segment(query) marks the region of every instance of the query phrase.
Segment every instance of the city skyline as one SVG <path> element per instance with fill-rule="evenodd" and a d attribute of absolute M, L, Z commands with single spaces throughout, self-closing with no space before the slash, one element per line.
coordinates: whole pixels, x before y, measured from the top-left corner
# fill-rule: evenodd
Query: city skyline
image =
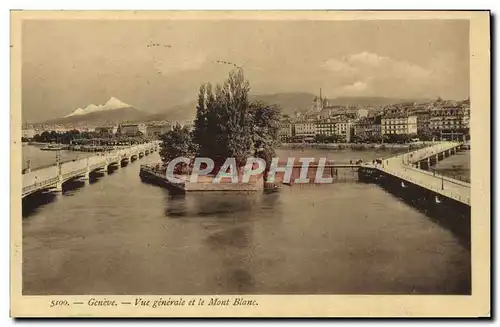
<path fill-rule="evenodd" d="M 292 92 L 317 93 L 321 87 L 325 97 L 350 96 L 377 96 L 407 98 L 427 98 L 464 99 L 469 96 L 469 21 L 451 20 L 379 21 L 183 21 L 34 21 L 24 22 L 23 51 L 23 120 L 33 122 L 66 116 L 77 108 L 102 103 L 114 96 L 145 112 L 166 112 L 172 106 L 194 101 L 200 84 L 204 82 L 219 83 L 234 65 L 242 66 L 251 83 L 253 94 Z M 57 47 L 41 46 L 52 39 L 58 40 Z"/>

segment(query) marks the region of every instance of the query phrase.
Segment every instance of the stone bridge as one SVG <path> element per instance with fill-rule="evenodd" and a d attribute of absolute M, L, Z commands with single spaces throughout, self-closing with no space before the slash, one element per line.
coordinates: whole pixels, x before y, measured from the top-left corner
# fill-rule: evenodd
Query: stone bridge
<path fill-rule="evenodd" d="M 55 192 L 61 192 L 63 183 L 75 179 L 89 180 L 89 174 L 94 171 L 102 171 L 106 172 L 110 166 L 121 167 L 123 163 L 134 161 L 158 150 L 159 142 L 152 142 L 119 149 L 110 152 L 102 153 L 97 153 L 92 156 L 78 160 L 61 163 L 56 163 L 52 166 L 30 171 L 22 175 L 22 196 L 23 198 L 33 193 L 44 190 Z"/>
<path fill-rule="evenodd" d="M 383 160 L 378 164 L 374 165 L 370 163 L 361 164 L 360 174 L 368 174 L 375 169 L 387 176 L 391 176 L 401 182 L 402 188 L 407 183 L 429 191 L 444 198 L 451 199 L 470 207 L 470 183 L 465 182 L 432 172 L 425 170 L 437 162 L 455 153 L 460 150 L 463 144 L 458 142 L 440 142 L 418 150 L 407 153 L 397 155 Z"/>

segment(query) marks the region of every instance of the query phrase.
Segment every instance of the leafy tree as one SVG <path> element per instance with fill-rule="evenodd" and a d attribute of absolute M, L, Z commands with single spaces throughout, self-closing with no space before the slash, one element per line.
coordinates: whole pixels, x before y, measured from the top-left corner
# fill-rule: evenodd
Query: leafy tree
<path fill-rule="evenodd" d="M 179 157 L 191 157 L 195 154 L 192 139 L 192 135 L 187 127 L 181 127 L 180 124 L 176 124 L 171 131 L 169 131 L 161 136 L 160 152 L 159 153 L 161 158 L 163 162 L 167 163 L 173 159 Z"/>
<path fill-rule="evenodd" d="M 203 84 L 200 88 L 198 96 L 197 112 L 195 121 L 194 123 L 193 140 L 198 146 L 199 151 L 198 155 L 204 157 L 211 153 L 210 149 L 211 147 L 210 137 L 208 129 L 208 124 L 209 106 L 213 106 L 213 99 L 212 88 L 210 84 Z"/>
<path fill-rule="evenodd" d="M 428 129 L 424 130 L 419 130 L 418 133 L 418 138 L 423 141 L 432 141 L 434 137 L 434 136 L 430 130 Z"/>
<path fill-rule="evenodd" d="M 163 161 L 167 162 L 177 157 L 196 155 L 211 158 L 215 163 L 214 171 L 221 167 L 228 157 L 234 157 L 239 167 L 245 165 L 248 157 L 253 156 L 259 157 L 269 162 L 274 155 L 274 148 L 278 143 L 278 139 L 280 112 L 278 107 L 258 102 L 253 103 L 249 101 L 248 95 L 250 88 L 249 82 L 244 78 L 243 70 L 239 68 L 230 72 L 228 79 L 223 84 L 219 84 L 214 87 L 210 84 L 205 84 L 200 87 L 198 95 L 197 112 L 192 134 L 187 128 L 181 128 L 178 124 L 172 131 L 161 136 L 162 144 L 160 152 Z"/>
<path fill-rule="evenodd" d="M 396 143 L 401 144 L 409 142 L 410 140 L 416 136 L 417 135 L 401 134 L 387 134 L 385 135 L 384 136 L 384 142 L 389 143 Z"/>
<path fill-rule="evenodd" d="M 51 138 L 51 133 L 47 131 L 44 131 L 40 136 L 40 141 L 43 142 L 50 142 Z"/>
<path fill-rule="evenodd" d="M 237 69 L 230 72 L 228 79 L 221 85 L 217 85 L 214 92 L 210 84 L 201 87 L 198 97 L 197 115 L 195 123 L 194 134 L 194 138 L 195 142 L 198 146 L 198 154 L 202 156 L 207 156 L 214 160 L 216 167 L 222 165 L 226 158 L 230 157 L 234 157 L 238 165 L 243 165 L 246 161 L 246 159 L 252 152 L 253 147 L 251 133 L 251 125 L 252 119 L 250 111 L 250 104 L 248 99 L 249 83 L 245 78 L 241 69 Z"/>
<path fill-rule="evenodd" d="M 252 119 L 252 141 L 254 148 L 254 157 L 265 159 L 268 168 L 272 159 L 275 155 L 275 151 L 274 149 L 279 143 L 280 110 L 279 106 L 273 105 L 268 105 L 261 102 L 254 102 L 250 104 L 250 112 Z"/>
<path fill-rule="evenodd" d="M 341 142 L 346 139 L 343 136 L 335 134 L 334 134 L 326 137 L 325 141 L 328 143 L 337 143 Z"/>

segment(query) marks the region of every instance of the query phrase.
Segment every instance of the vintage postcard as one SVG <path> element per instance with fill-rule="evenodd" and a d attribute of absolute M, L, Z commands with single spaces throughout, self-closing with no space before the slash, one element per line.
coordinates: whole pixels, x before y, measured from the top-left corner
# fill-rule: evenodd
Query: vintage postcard
<path fill-rule="evenodd" d="M 11 11 L 11 317 L 490 317 L 490 13 L 486 11 L 340 11 L 129 11 Z"/>

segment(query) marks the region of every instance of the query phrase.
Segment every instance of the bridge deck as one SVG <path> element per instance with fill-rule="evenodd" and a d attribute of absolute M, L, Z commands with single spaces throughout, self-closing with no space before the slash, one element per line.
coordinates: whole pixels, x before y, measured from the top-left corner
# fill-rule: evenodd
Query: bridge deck
<path fill-rule="evenodd" d="M 446 142 L 412 152 L 399 155 L 392 157 L 383 161 L 381 165 L 365 164 L 362 166 L 375 168 L 386 173 L 397 177 L 403 180 L 433 191 L 441 195 L 455 200 L 465 204 L 470 205 L 470 184 L 462 181 L 456 180 L 451 178 L 412 167 L 410 164 L 423 158 L 458 147 L 460 143 Z"/>
<path fill-rule="evenodd" d="M 94 170 L 110 165 L 115 164 L 134 155 L 151 152 L 157 147 L 157 143 L 148 143 L 135 146 L 131 146 L 126 148 L 120 148 L 108 153 L 100 153 L 80 159 L 67 161 L 54 164 L 33 170 L 22 175 L 23 184 L 22 193 L 23 197 L 43 189 L 57 188 L 57 186 L 66 181 L 87 174 Z"/>

